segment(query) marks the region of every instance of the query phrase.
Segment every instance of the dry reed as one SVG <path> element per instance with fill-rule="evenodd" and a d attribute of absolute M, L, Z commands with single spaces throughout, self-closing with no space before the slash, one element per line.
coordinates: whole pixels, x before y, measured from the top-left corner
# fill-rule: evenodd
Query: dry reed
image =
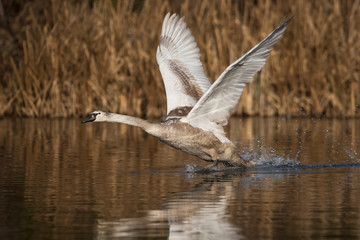
<path fill-rule="evenodd" d="M 234 112 L 238 115 L 258 115 L 350 117 L 360 116 L 360 0 L 342 1 L 273 1 L 269 0 L 253 1 L 189 1 L 84 1 L 36 0 L 15 6 L 13 1 L 0 2 L 0 50 L 0 116 L 59 117 L 82 116 L 96 109 L 101 109 L 144 117 L 159 117 L 165 115 L 166 103 L 164 88 L 155 57 L 163 18 L 167 12 L 176 12 L 184 16 L 199 46 L 205 71 L 213 82 L 226 67 L 271 32 L 286 14 L 295 16 L 283 38 L 276 46 L 263 70 L 247 88 Z"/>

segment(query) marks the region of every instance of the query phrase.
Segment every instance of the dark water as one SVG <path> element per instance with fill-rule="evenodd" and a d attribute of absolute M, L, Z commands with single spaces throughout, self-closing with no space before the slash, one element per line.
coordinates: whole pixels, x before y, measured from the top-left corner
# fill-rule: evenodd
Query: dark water
<path fill-rule="evenodd" d="M 231 140 L 239 142 L 244 157 L 256 161 L 259 165 L 245 172 L 231 171 L 203 174 L 184 173 L 187 166 L 203 163 L 190 156 L 173 149 L 135 128 L 116 124 L 80 124 L 80 120 L 58 120 L 4 119 L 0 121 L 0 239 L 118 239 L 122 238 L 149 239 L 334 239 L 360 239 L 360 124 L 360 120 L 319 120 L 297 119 L 292 120 L 251 118 L 247 119 L 232 119 L 228 131 Z M 301 168 L 313 164 L 325 165 L 318 168 Z M 341 167 L 330 168 L 331 164 L 342 164 Z"/>

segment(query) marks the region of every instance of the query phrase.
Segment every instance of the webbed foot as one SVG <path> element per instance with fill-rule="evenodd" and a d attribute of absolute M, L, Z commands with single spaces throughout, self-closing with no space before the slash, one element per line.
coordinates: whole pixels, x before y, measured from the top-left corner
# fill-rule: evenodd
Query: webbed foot
<path fill-rule="evenodd" d="M 213 161 L 213 163 L 211 163 L 211 164 L 204 167 L 204 169 L 206 169 L 210 170 L 217 166 L 219 162 L 220 161 L 217 160 Z"/>
<path fill-rule="evenodd" d="M 249 160 L 245 161 L 244 159 L 244 165 L 247 167 L 252 167 L 256 165 L 257 164 L 253 161 Z"/>
<path fill-rule="evenodd" d="M 256 165 L 257 164 L 253 161 L 248 160 L 244 160 L 240 163 L 236 163 L 236 164 L 231 162 L 225 161 L 221 163 L 226 167 L 238 167 L 243 168 L 252 167 Z"/>
<path fill-rule="evenodd" d="M 195 169 L 193 169 L 195 173 L 206 173 L 215 172 L 217 168 L 215 167 L 217 166 L 219 161 L 217 160 L 215 161 L 209 165 L 202 167 L 204 166 L 197 166 L 193 168 Z"/>

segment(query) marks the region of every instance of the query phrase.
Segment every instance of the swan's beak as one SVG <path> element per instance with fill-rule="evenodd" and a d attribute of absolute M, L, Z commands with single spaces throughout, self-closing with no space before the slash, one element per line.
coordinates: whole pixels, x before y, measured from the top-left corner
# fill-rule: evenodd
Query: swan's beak
<path fill-rule="evenodd" d="M 85 123 L 94 121 L 96 118 L 97 117 L 93 114 L 90 114 L 86 119 L 81 122 L 84 123 Z"/>

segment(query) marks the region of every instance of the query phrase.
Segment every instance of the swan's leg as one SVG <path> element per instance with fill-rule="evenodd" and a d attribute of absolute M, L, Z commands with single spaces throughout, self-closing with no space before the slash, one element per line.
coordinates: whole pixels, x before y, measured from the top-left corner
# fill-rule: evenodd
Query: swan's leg
<path fill-rule="evenodd" d="M 252 167 L 256 165 L 256 163 L 255 162 L 250 160 L 246 160 L 246 162 L 244 159 L 244 165 L 247 167 Z"/>
<path fill-rule="evenodd" d="M 255 162 L 254 162 L 250 160 L 246 160 L 242 159 L 242 157 L 236 153 L 235 155 L 234 153 L 232 160 L 227 162 L 223 162 L 224 165 L 228 167 L 231 166 L 236 167 L 234 166 L 241 167 L 250 167 L 255 166 Z"/>
<path fill-rule="evenodd" d="M 253 161 L 249 160 L 244 160 L 238 153 L 238 156 L 241 160 L 242 161 L 242 165 L 246 167 L 252 167 L 256 165 L 257 164 Z"/>
<path fill-rule="evenodd" d="M 213 149 L 211 152 L 211 159 L 213 160 L 213 164 L 212 162 L 211 164 L 204 167 L 206 169 L 211 169 L 217 166 L 219 162 L 218 156 L 215 150 Z"/>
<path fill-rule="evenodd" d="M 214 160 L 212 164 L 211 162 L 211 164 L 204 167 L 206 169 L 211 169 L 217 166 L 219 162 L 218 160 Z"/>

